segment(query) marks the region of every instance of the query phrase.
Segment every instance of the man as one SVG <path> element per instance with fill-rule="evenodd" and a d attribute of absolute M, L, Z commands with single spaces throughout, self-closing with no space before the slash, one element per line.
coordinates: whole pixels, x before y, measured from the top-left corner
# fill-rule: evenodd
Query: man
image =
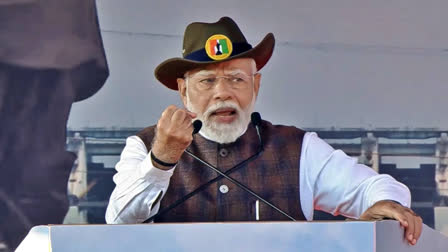
<path fill-rule="evenodd" d="M 118 172 L 114 178 L 116 187 L 112 194 L 106 214 L 107 223 L 141 223 L 196 189 L 201 188 L 195 195 L 171 210 L 155 218 L 156 222 L 278 220 L 288 220 L 285 216 L 279 213 L 227 180 L 216 178 L 217 174 L 184 152 L 187 150 L 246 185 L 255 192 L 297 220 L 312 220 L 313 209 L 318 209 L 334 214 L 342 214 L 349 217 L 370 220 L 389 218 L 397 219 L 406 230 L 405 235 L 410 244 L 415 244 L 421 233 L 422 221 L 410 208 L 410 194 L 408 188 L 387 175 L 379 175 L 369 168 L 359 164 L 339 150 L 335 150 L 313 133 L 303 131 L 298 128 L 272 124 L 264 120 L 257 129 L 249 122 L 260 87 L 261 75 L 258 71 L 264 66 L 272 55 L 275 41 L 273 35 L 269 34 L 254 48 L 248 44 L 243 34 L 232 19 L 225 17 L 214 23 L 192 23 L 186 29 L 184 37 L 183 58 L 168 59 L 155 69 L 155 77 L 167 87 L 178 91 L 185 108 L 170 106 L 163 112 L 156 126 L 148 127 L 136 135 L 128 138 L 120 160 L 116 167 Z M 232 168 L 263 148 L 259 156 L 236 170 Z M 193 128 L 192 121 L 200 119 L 204 124 L 198 134 L 192 136 Z M 215 182 L 205 186 L 201 186 L 212 180 Z"/>

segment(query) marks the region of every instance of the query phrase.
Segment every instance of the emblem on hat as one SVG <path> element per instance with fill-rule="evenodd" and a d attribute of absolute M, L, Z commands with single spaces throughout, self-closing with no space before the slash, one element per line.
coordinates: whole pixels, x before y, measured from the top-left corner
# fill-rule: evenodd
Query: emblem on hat
<path fill-rule="evenodd" d="M 211 59 L 216 60 L 222 60 L 227 58 L 231 55 L 233 50 L 233 46 L 231 41 L 227 36 L 220 34 L 216 34 L 208 38 L 205 44 L 205 49 L 207 54 Z"/>

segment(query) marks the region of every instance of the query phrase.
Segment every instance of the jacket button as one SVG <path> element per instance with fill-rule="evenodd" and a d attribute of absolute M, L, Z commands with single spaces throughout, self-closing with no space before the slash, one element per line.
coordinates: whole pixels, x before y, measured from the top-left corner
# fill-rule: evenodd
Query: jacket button
<path fill-rule="evenodd" d="M 222 157 L 227 157 L 229 153 L 229 151 L 227 149 L 223 148 L 221 150 L 220 148 L 219 155 Z"/>
<path fill-rule="evenodd" d="M 228 186 L 226 185 L 221 185 L 219 188 L 220 192 L 224 194 L 228 192 L 229 190 Z"/>

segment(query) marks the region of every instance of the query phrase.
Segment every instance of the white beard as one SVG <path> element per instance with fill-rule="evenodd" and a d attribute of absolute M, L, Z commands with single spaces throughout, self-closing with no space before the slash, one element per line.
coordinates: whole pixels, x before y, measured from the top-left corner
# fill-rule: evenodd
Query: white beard
<path fill-rule="evenodd" d="M 187 91 L 187 102 L 186 106 L 188 110 L 197 114 L 196 120 L 197 119 L 201 120 L 203 124 L 201 129 L 199 133 L 206 138 L 215 142 L 222 144 L 235 142 L 240 136 L 244 134 L 247 129 L 251 117 L 251 113 L 253 112 L 256 98 L 255 94 L 250 104 L 244 109 L 241 108 L 236 104 L 234 102 L 226 101 L 219 102 L 209 107 L 203 114 L 199 113 L 196 109 L 192 104 L 190 100 Z M 225 123 L 218 123 L 210 119 L 210 117 L 214 112 L 221 108 L 230 108 L 235 109 L 237 117 L 233 122 L 229 124 Z"/>

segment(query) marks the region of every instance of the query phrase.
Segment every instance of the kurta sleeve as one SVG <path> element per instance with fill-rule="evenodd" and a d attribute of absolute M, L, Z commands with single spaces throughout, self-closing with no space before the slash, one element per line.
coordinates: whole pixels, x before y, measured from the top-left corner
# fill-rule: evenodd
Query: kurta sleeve
<path fill-rule="evenodd" d="M 132 136 L 126 139 L 126 145 L 116 166 L 117 173 L 113 179 L 116 185 L 112 193 L 106 212 L 106 222 L 110 224 L 127 223 L 140 223 L 147 219 L 158 212 L 160 204 L 160 200 L 164 195 L 169 185 L 169 182 L 175 168 L 165 171 L 157 168 L 153 166 L 151 158 L 142 140 L 136 136 Z"/>
<path fill-rule="evenodd" d="M 352 218 L 358 218 L 366 210 L 376 202 L 382 200 L 393 200 L 398 202 L 405 206 L 410 207 L 411 197 L 409 189 L 403 184 L 397 181 L 389 175 L 385 174 L 379 174 L 369 167 L 358 163 L 356 158 L 350 157 L 341 150 L 336 150 L 319 137 L 316 133 L 306 133 L 303 142 L 302 154 L 301 161 L 300 182 L 302 205 L 305 216 L 308 220 L 312 220 L 313 209 L 320 210 L 336 215 L 340 214 Z"/>

